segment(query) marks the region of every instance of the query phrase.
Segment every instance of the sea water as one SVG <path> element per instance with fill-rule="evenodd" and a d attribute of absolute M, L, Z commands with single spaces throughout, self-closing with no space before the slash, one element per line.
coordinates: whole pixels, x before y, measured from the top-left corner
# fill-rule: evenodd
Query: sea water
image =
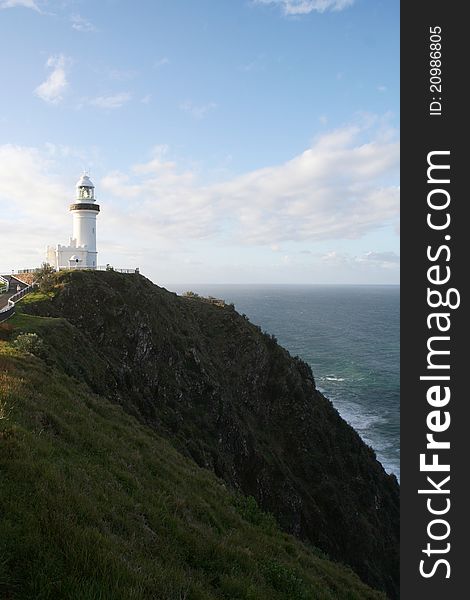
<path fill-rule="evenodd" d="M 168 287 L 178 293 L 190 290 L 205 296 L 211 295 L 234 303 L 237 311 L 246 314 L 252 322 L 271 334 L 293 355 L 297 355 L 310 364 L 319 390 L 331 400 L 343 418 L 355 428 L 367 444 L 372 446 L 386 471 L 400 477 L 399 445 L 399 286 L 271 285 L 189 285 Z"/>

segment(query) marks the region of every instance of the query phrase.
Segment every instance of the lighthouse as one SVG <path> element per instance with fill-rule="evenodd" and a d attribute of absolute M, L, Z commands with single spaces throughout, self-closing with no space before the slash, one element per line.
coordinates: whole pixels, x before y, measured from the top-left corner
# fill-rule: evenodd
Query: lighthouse
<path fill-rule="evenodd" d="M 94 186 L 88 175 L 83 174 L 78 181 L 76 185 L 77 193 L 76 201 L 69 206 L 73 217 L 73 233 L 72 238 L 78 248 L 86 248 L 87 252 L 82 266 L 93 267 L 97 267 L 96 228 L 96 221 L 100 208 L 94 196 Z"/>
<path fill-rule="evenodd" d="M 94 185 L 90 178 L 87 174 L 82 174 L 76 185 L 76 198 L 69 208 L 72 215 L 72 235 L 68 246 L 58 244 L 56 247 L 47 247 L 47 262 L 58 270 L 62 268 L 86 268 L 93 269 L 97 267 L 96 221 L 101 208 L 96 202 Z"/>

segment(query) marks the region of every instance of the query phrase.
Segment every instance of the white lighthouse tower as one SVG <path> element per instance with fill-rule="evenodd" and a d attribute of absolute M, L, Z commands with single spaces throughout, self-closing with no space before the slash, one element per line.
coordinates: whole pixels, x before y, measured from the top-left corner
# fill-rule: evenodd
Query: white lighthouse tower
<path fill-rule="evenodd" d="M 82 266 L 93 267 L 97 267 L 96 228 L 96 219 L 100 209 L 94 197 L 94 186 L 88 175 L 83 174 L 80 178 L 76 185 L 77 189 L 77 197 L 75 203 L 71 204 L 70 208 L 73 218 L 73 233 L 72 238 L 77 248 L 86 248 L 86 255 L 82 258 L 83 262 Z"/>
<path fill-rule="evenodd" d="M 76 199 L 70 206 L 73 222 L 73 230 L 69 246 L 64 246 L 59 244 L 55 247 L 47 247 L 47 262 L 57 269 L 64 268 L 75 268 L 79 267 L 92 269 L 97 267 L 96 219 L 101 207 L 95 201 L 94 186 L 88 175 L 82 174 L 76 185 Z"/>

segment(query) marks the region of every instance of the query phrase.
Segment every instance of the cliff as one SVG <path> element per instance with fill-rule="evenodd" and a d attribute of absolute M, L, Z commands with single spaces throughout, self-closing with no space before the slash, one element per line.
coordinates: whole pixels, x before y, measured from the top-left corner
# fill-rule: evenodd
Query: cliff
<path fill-rule="evenodd" d="M 399 501 L 397 479 L 386 474 L 372 452 L 317 389 L 310 368 L 298 358 L 293 358 L 269 336 L 228 306 L 217 306 L 199 299 L 178 297 L 138 275 L 121 275 L 111 272 L 66 272 L 56 276 L 51 294 L 30 297 L 22 310 L 42 318 L 34 324 L 45 345 L 50 366 L 125 410 L 147 430 L 167 439 L 180 454 L 227 482 L 229 489 L 254 497 L 263 510 L 272 513 L 283 530 L 319 548 L 331 558 L 349 565 L 366 583 L 387 591 L 390 597 L 398 596 L 398 535 Z M 15 319 L 18 327 L 29 317 L 20 315 Z"/>

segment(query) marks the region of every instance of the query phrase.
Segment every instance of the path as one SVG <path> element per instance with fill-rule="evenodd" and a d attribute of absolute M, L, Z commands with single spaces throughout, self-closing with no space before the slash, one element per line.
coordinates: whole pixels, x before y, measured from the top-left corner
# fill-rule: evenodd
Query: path
<path fill-rule="evenodd" d="M 13 293 L 2 293 L 4 294 L 0 294 L 0 310 L 6 306 L 10 297 L 14 295 Z"/>

